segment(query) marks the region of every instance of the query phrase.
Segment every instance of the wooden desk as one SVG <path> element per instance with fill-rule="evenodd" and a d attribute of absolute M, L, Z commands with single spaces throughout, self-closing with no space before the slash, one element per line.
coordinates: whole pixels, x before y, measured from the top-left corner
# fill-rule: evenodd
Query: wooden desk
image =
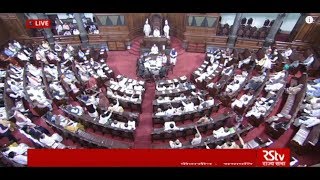
<path fill-rule="evenodd" d="M 234 113 L 230 114 L 226 114 L 228 115 L 220 114 L 214 117 L 210 117 L 210 121 L 208 122 L 198 124 L 192 124 L 181 126 L 179 126 L 180 130 L 166 131 L 162 128 L 155 128 L 151 134 L 152 138 L 152 142 L 154 140 L 163 139 L 161 140 L 168 139 L 177 138 L 195 134 L 197 132 L 196 131 L 195 127 L 196 125 L 200 132 L 206 132 L 210 130 L 216 130 L 223 126 L 227 121 L 227 120 L 236 115 Z"/>
<path fill-rule="evenodd" d="M 66 138 L 70 138 L 74 141 L 76 141 L 83 146 L 87 147 L 100 148 L 105 148 L 112 149 L 110 148 L 121 149 L 129 149 L 132 147 L 132 143 L 126 143 L 99 136 L 88 133 L 79 129 L 74 133 L 69 131 L 65 129 L 61 126 L 54 123 L 47 119 L 47 114 L 51 114 L 53 113 L 49 112 L 45 115 L 41 117 L 43 118 L 48 125 L 53 127 L 58 133 Z"/>
<path fill-rule="evenodd" d="M 161 48 L 161 51 L 164 44 L 167 50 L 168 47 L 170 47 L 170 40 L 166 38 L 162 37 L 144 37 L 142 46 L 146 48 L 151 48 L 155 43 L 158 47 L 160 51 Z"/>

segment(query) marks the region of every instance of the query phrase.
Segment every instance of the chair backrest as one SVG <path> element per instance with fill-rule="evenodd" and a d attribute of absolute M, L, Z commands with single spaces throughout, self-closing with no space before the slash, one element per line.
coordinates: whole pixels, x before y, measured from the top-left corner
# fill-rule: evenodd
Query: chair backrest
<path fill-rule="evenodd" d="M 160 30 L 161 31 L 162 29 L 163 19 L 161 15 L 157 13 L 153 13 L 152 15 L 151 13 L 149 20 L 150 20 L 150 24 L 152 28 L 153 31 L 155 28 L 156 28 Z"/>

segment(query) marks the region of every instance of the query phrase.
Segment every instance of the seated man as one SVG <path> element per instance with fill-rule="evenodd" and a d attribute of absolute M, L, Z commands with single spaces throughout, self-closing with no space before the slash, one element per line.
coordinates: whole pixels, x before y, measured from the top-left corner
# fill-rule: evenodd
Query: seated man
<path fill-rule="evenodd" d="M 171 101 L 170 97 L 165 97 L 159 96 L 157 100 L 157 103 L 160 103 L 158 104 L 162 103 L 166 103 L 171 102 Z"/>
<path fill-rule="evenodd" d="M 232 141 L 227 141 L 227 142 L 221 145 L 222 146 L 218 145 L 217 144 L 216 149 L 240 149 L 240 146 L 233 141 L 231 142 Z"/>
<path fill-rule="evenodd" d="M 230 76 L 233 72 L 233 67 L 234 69 L 233 65 L 224 69 L 223 70 L 221 74 L 223 75 Z"/>
<path fill-rule="evenodd" d="M 61 136 L 55 133 L 51 136 L 45 135 L 47 134 L 42 134 L 40 137 L 39 141 L 48 147 L 52 148 L 63 147 L 65 146 L 60 142 L 63 140 Z"/>
<path fill-rule="evenodd" d="M 10 128 L 11 128 L 11 124 L 6 122 L 3 120 L 1 120 L 0 123 L 0 138 L 7 137 L 9 141 L 18 142 L 18 138 L 17 140 L 12 134 Z"/>
<path fill-rule="evenodd" d="M 11 144 L 7 147 L 6 147 L 1 150 L 2 151 L 4 155 L 9 156 L 7 155 L 11 152 L 13 152 L 20 155 L 27 155 L 27 150 L 31 148 L 26 144 L 24 143 L 19 143 L 15 142 Z"/>
<path fill-rule="evenodd" d="M 51 121 L 67 130 L 71 132 L 76 133 L 79 129 L 84 130 L 84 126 L 80 123 L 73 121 L 61 115 L 53 115 L 52 119 L 51 120 Z"/>
<path fill-rule="evenodd" d="M 287 59 L 289 59 L 289 58 L 291 55 L 293 51 L 292 50 L 289 46 L 288 46 L 284 52 L 280 54 Z"/>
<path fill-rule="evenodd" d="M 111 127 L 121 128 L 121 122 L 120 124 L 117 120 L 113 120 L 111 124 Z"/>
<path fill-rule="evenodd" d="M 110 118 L 112 115 L 113 111 L 108 111 L 110 110 L 103 112 L 100 116 L 99 123 L 102 124 L 109 124 L 110 120 Z M 109 112 L 109 116 L 108 114 Z"/>
<path fill-rule="evenodd" d="M 157 28 L 155 28 L 153 32 L 153 36 L 156 37 L 161 37 L 160 32 L 161 31 Z"/>
<path fill-rule="evenodd" d="M 8 157 L 14 161 L 15 162 L 19 164 L 26 165 L 27 165 L 27 156 L 25 155 L 20 155 L 12 151 L 8 153 Z"/>
<path fill-rule="evenodd" d="M 207 107 L 213 106 L 214 105 L 214 101 L 213 97 L 208 97 L 206 101 L 204 101 L 199 95 L 198 98 L 200 101 L 199 108 L 201 109 Z"/>
<path fill-rule="evenodd" d="M 179 130 L 184 129 L 182 128 L 178 128 L 175 123 L 174 121 L 168 121 L 170 122 L 165 122 L 164 125 L 164 131 Z"/>
<path fill-rule="evenodd" d="M 159 91 L 163 91 L 167 89 L 165 86 L 157 84 L 156 86 L 156 90 Z"/>
<path fill-rule="evenodd" d="M 148 54 L 159 54 L 159 50 L 156 44 L 154 44 L 151 48 L 151 52 Z"/>
<path fill-rule="evenodd" d="M 320 109 L 320 103 L 304 103 L 303 105 L 302 103 L 301 110 L 305 109 L 310 110 Z"/>
<path fill-rule="evenodd" d="M 314 58 L 313 54 L 311 54 L 308 56 L 309 57 L 305 59 L 302 64 L 306 66 L 306 67 L 310 67 L 313 62 L 314 62 Z"/>
<path fill-rule="evenodd" d="M 16 54 L 15 53 L 6 47 L 5 49 L 4 47 L 4 52 L 7 56 L 12 57 Z"/>
<path fill-rule="evenodd" d="M 176 141 L 169 141 L 169 143 L 170 147 L 174 149 L 174 148 L 178 148 L 182 147 L 182 144 L 177 138 Z"/>
<path fill-rule="evenodd" d="M 310 115 L 310 116 L 320 118 L 320 109 L 310 110 L 306 110 L 305 108 L 304 112 Z"/>
<path fill-rule="evenodd" d="M 191 141 L 191 145 L 197 145 L 201 143 L 202 138 L 201 134 L 198 129 L 196 125 L 195 128 L 197 132 L 195 135 L 195 136 Z"/>
<path fill-rule="evenodd" d="M 229 135 L 230 134 L 234 133 L 235 132 L 234 128 L 232 128 L 224 127 L 226 128 L 222 127 L 217 130 L 213 130 L 213 136 L 216 138 L 224 137 Z"/>
<path fill-rule="evenodd" d="M 234 108 L 235 106 L 239 108 L 241 108 L 247 105 L 252 98 L 254 96 L 250 93 L 252 92 L 250 92 L 247 94 L 242 95 L 240 99 L 239 100 L 237 99 L 233 102 L 231 103 L 231 107 Z"/>
<path fill-rule="evenodd" d="M 136 127 L 135 123 L 136 125 L 135 121 L 129 120 L 127 120 L 129 121 L 125 123 L 121 122 L 120 128 L 128 130 L 135 130 L 136 128 Z"/>
<path fill-rule="evenodd" d="M 187 98 L 184 94 L 185 93 L 181 93 L 180 96 L 176 97 L 174 97 L 172 101 L 178 101 L 183 100 Z M 168 98 L 170 98 L 169 96 Z"/>
<path fill-rule="evenodd" d="M 76 114 L 80 116 L 82 115 L 84 111 L 82 107 L 81 106 L 77 106 L 67 105 L 66 108 L 66 110 L 70 112 L 71 113 Z"/>
<path fill-rule="evenodd" d="M 267 84 L 265 88 L 266 89 L 264 90 L 268 92 L 269 91 L 277 91 L 281 89 L 285 84 L 285 82 L 284 81 L 280 81 L 280 82 L 273 84 Z"/>
<path fill-rule="evenodd" d="M 18 58 L 22 61 L 29 61 L 30 59 L 30 57 L 29 57 L 22 52 L 18 52 L 17 55 Z"/>
<path fill-rule="evenodd" d="M 182 99 L 181 102 L 182 103 L 184 107 L 186 112 L 195 110 L 195 106 L 193 102 L 189 100 L 186 101 L 186 104 Z"/>
<path fill-rule="evenodd" d="M 268 83 L 271 84 L 269 83 L 274 83 L 279 81 L 283 79 L 284 78 L 286 74 L 284 70 L 282 71 L 281 71 L 271 75 L 270 76 Z"/>
<path fill-rule="evenodd" d="M 56 52 L 60 52 L 64 49 L 56 42 L 55 42 L 54 49 Z"/>
<path fill-rule="evenodd" d="M 212 120 L 206 116 L 208 115 L 206 115 L 202 117 L 196 122 L 199 124 L 209 122 Z"/>
<path fill-rule="evenodd" d="M 249 64 L 251 61 L 251 56 L 249 56 L 249 57 L 243 60 L 239 61 L 238 68 L 241 68 L 243 64 Z"/>
<path fill-rule="evenodd" d="M 299 117 L 298 120 L 298 124 L 305 124 L 307 128 L 310 128 L 316 125 L 320 124 L 320 119 L 316 117 L 305 116 L 303 117 Z"/>
<path fill-rule="evenodd" d="M 164 111 L 160 108 L 158 108 L 156 114 L 155 112 L 155 116 L 165 116 L 166 115 L 165 111 Z"/>
<path fill-rule="evenodd" d="M 237 80 L 232 82 L 228 85 L 227 86 L 225 91 L 227 92 L 225 93 L 231 94 L 237 91 L 240 87 L 239 81 Z"/>
<path fill-rule="evenodd" d="M 177 109 L 175 108 L 171 105 L 170 104 L 170 108 L 169 108 L 165 111 L 165 115 L 168 117 L 170 117 L 176 114 Z"/>

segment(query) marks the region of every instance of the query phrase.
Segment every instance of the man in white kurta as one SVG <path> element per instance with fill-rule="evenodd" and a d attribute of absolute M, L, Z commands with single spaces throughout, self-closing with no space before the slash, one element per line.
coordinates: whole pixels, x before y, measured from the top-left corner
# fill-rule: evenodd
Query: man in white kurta
<path fill-rule="evenodd" d="M 159 52 L 159 50 L 156 44 L 155 44 L 151 47 L 151 50 L 150 54 L 158 54 Z"/>
<path fill-rule="evenodd" d="M 148 19 L 147 19 L 144 26 L 143 30 L 145 34 L 146 37 L 149 37 L 151 30 L 151 28 L 149 24 L 148 23 Z"/>
<path fill-rule="evenodd" d="M 159 29 L 155 28 L 153 32 L 153 36 L 156 37 L 161 37 Z"/>
<path fill-rule="evenodd" d="M 169 36 L 169 32 L 170 28 L 168 24 L 168 22 L 169 21 L 165 20 L 165 24 L 164 29 L 163 27 L 165 37 L 169 39 L 170 37 Z"/>

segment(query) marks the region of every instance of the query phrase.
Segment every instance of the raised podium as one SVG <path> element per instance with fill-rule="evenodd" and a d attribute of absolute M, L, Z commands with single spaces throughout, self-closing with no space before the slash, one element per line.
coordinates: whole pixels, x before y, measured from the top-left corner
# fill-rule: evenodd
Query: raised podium
<path fill-rule="evenodd" d="M 165 49 L 169 49 L 170 47 L 170 40 L 164 37 L 144 37 L 142 45 L 144 48 L 148 48 L 149 50 L 155 43 L 158 47 L 160 51 L 161 49 L 162 51 L 163 45 L 165 45 Z"/>

